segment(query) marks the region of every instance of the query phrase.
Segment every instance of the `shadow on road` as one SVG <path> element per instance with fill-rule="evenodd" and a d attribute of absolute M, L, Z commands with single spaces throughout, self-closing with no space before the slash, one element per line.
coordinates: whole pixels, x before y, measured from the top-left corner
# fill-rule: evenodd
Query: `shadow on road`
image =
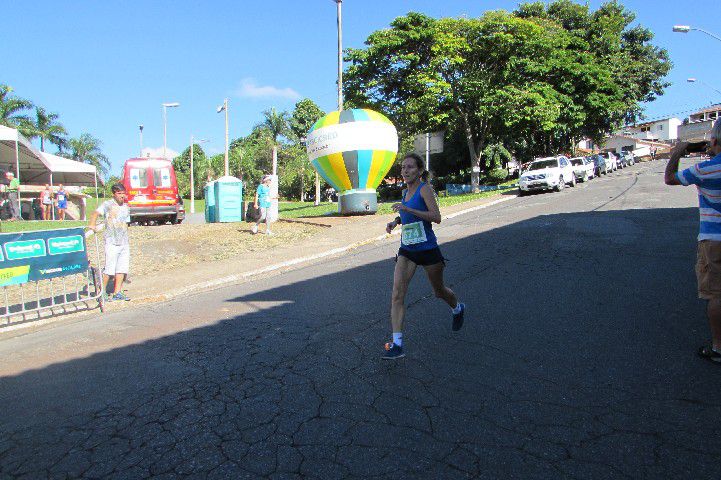
<path fill-rule="evenodd" d="M 5 408 L 0 417 L 0 477 L 46 475 L 133 478 L 167 475 L 225 478 L 255 477 L 386 478 L 400 474 L 417 478 L 668 478 L 715 477 L 721 474 L 720 403 L 717 399 L 720 369 L 693 357 L 695 348 L 708 338 L 701 303 L 696 300 L 693 268 L 697 214 L 695 208 L 574 213 L 542 216 L 441 245 L 448 262 L 447 280 L 468 306 L 466 327 L 453 335 L 448 308 L 433 298 L 420 270 L 411 286 L 405 339 L 408 358 L 389 364 L 379 360 L 380 346 L 387 338 L 392 259 L 378 261 L 376 246 L 337 261 L 352 264 L 347 270 L 237 296 L 227 301 L 275 306 L 182 333 L 0 379 L 0 399 Z"/>

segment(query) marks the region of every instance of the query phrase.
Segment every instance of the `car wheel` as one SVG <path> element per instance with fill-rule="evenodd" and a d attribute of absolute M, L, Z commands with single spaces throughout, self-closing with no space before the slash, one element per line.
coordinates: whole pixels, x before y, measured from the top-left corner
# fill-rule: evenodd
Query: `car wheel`
<path fill-rule="evenodd" d="M 518 196 L 523 197 L 521 196 L 526 196 L 527 194 L 527 192 L 523 190 L 519 189 L 518 194 Z"/>
<path fill-rule="evenodd" d="M 563 176 L 560 176 L 559 179 L 557 186 L 555 188 L 556 191 L 559 192 L 565 188 L 565 182 Z"/>

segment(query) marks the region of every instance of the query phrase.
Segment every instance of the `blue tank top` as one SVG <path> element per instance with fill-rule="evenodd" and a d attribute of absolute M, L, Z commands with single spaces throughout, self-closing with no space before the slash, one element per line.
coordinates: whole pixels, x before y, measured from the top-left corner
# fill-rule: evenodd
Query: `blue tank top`
<path fill-rule="evenodd" d="M 401 248 L 411 251 L 421 251 L 428 250 L 438 247 L 437 240 L 430 221 L 423 220 L 409 212 L 401 210 L 399 213 L 401 218 L 402 227 L 401 240 Z M 427 206 L 420 192 L 426 182 L 421 182 L 411 198 L 406 200 L 407 190 L 402 200 L 402 204 L 412 209 L 422 211 L 428 211 Z"/>

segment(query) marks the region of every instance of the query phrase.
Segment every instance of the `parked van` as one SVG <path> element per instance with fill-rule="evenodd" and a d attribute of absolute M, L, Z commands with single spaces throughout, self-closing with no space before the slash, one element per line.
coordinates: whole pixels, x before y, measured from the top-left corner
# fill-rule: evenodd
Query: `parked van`
<path fill-rule="evenodd" d="M 171 161 L 166 159 L 148 158 L 131 158 L 126 160 L 123 170 L 122 182 L 127 192 L 127 201 L 130 210 L 131 222 L 144 222 L 155 221 L 161 223 L 170 222 L 174 224 L 181 223 L 185 217 L 185 212 L 182 201 L 179 195 L 176 176 Z"/>

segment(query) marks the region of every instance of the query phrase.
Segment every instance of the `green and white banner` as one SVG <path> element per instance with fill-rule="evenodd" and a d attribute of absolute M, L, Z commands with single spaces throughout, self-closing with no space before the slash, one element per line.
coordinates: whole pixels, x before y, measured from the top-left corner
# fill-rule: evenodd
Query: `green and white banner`
<path fill-rule="evenodd" d="M 83 228 L 69 228 L 54 230 L 0 234 L 0 286 L 6 286 L 75 274 L 86 271 L 89 266 L 86 250 Z"/>

